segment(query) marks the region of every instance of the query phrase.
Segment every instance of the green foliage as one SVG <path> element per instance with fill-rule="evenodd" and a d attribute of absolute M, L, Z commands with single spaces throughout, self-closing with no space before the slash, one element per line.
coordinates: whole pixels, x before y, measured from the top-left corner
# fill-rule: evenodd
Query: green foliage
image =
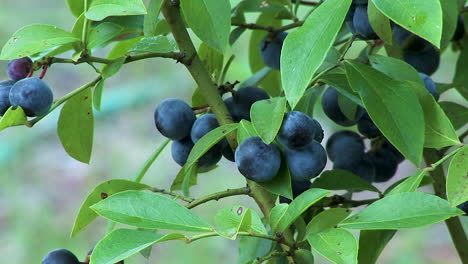
<path fill-rule="evenodd" d="M 453 206 L 458 205 L 468 200 L 468 147 L 465 146 L 455 155 L 450 163 L 447 176 L 447 183 L 446 188 L 447 196 L 449 203 Z"/>
<path fill-rule="evenodd" d="M 273 142 L 281 126 L 286 108 L 286 100 L 283 96 L 278 98 L 268 99 L 257 102 L 252 106 L 250 115 L 252 120 L 252 124 L 258 134 L 266 144 Z M 270 116 L 270 118 L 266 120 L 265 116 Z"/>

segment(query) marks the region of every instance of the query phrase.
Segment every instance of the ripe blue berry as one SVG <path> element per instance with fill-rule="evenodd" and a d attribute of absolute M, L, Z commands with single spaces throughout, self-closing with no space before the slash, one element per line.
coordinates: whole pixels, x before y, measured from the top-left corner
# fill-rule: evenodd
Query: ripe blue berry
<path fill-rule="evenodd" d="M 367 181 L 371 184 L 375 179 L 376 172 L 374 164 L 366 157 L 361 158 L 363 159 L 357 160 L 351 160 L 341 159 L 337 161 L 333 164 L 333 168 L 336 169 L 340 169 L 349 171 Z"/>
<path fill-rule="evenodd" d="M 271 36 L 271 34 L 267 35 L 261 42 L 260 47 L 260 51 L 264 64 L 268 66 L 273 69 L 280 70 L 280 60 L 282 47 L 287 34 L 286 32 L 282 32 L 275 35 L 276 36 Z"/>
<path fill-rule="evenodd" d="M 328 140 L 326 146 L 326 150 L 328 155 L 331 160 L 335 162 L 343 160 L 347 162 L 354 162 L 363 159 L 365 147 L 360 135 L 352 131 L 344 130 L 334 133 Z"/>
<path fill-rule="evenodd" d="M 286 148 L 284 152 L 292 180 L 297 181 L 304 181 L 309 180 L 319 175 L 325 167 L 327 162 L 327 156 L 325 150 L 320 143 L 313 141 L 304 148 L 299 150 L 295 150 Z"/>
<path fill-rule="evenodd" d="M 42 80 L 38 78 L 33 77 L 20 80 L 13 85 L 10 91 L 9 99 L 12 106 L 16 107 L 20 105 L 25 112 L 27 116 L 41 116 L 47 114 L 52 104 L 53 100 L 53 95 L 51 90 L 49 86 Z"/>
<path fill-rule="evenodd" d="M 0 82 L 0 116 L 3 116 L 8 109 L 11 105 L 9 98 L 9 94 L 11 89 L 15 82 L 16 81 L 8 80 L 6 81 L 4 81 Z"/>
<path fill-rule="evenodd" d="M 358 130 L 360 133 L 368 138 L 374 138 L 382 135 L 380 131 L 371 119 L 367 112 L 363 114 L 363 115 L 357 124 Z"/>
<path fill-rule="evenodd" d="M 43 258 L 42 263 L 43 264 L 78 264 L 80 263 L 75 255 L 71 252 L 65 249 L 57 249 L 50 252 Z"/>
<path fill-rule="evenodd" d="M 348 119 L 344 113 L 341 110 L 339 106 L 338 99 L 339 94 L 334 88 L 330 87 L 325 92 L 322 98 L 322 105 L 324 113 L 333 121 L 337 124 L 343 126 L 350 126 L 355 125 L 362 116 L 364 112 L 364 108 L 357 106 L 355 117 L 353 120 Z"/>
<path fill-rule="evenodd" d="M 316 126 L 314 119 L 303 113 L 298 111 L 293 111 L 286 114 L 281 127 L 278 134 L 277 138 L 280 143 L 287 148 L 292 149 L 300 149 L 306 147 L 315 137 L 316 133 L 320 128 Z"/>
<path fill-rule="evenodd" d="M 155 110 L 154 116 L 155 124 L 160 133 L 164 136 L 171 139 L 176 140 L 180 140 L 190 135 L 191 128 L 196 119 L 196 117 L 193 111 L 190 106 L 180 99 L 175 99 L 172 98 L 164 100 L 159 104 Z"/>
<path fill-rule="evenodd" d="M 258 101 L 270 98 L 266 91 L 260 88 L 253 86 L 249 86 L 241 88 L 234 93 L 233 97 L 233 101 L 236 111 L 237 117 L 238 115 L 239 120 L 244 119 L 250 121 L 250 110 L 253 104 Z"/>
<path fill-rule="evenodd" d="M 429 91 L 436 101 L 439 99 L 439 94 L 435 83 L 432 79 L 432 78 L 427 75 L 423 73 L 419 73 L 419 74 L 423 81 L 426 89 Z"/>
<path fill-rule="evenodd" d="M 240 173 L 250 180 L 258 182 L 264 182 L 272 180 L 277 174 L 281 164 L 281 155 L 279 149 L 273 144 L 265 144 L 260 137 L 251 137 L 244 140 L 237 148 L 235 152 L 235 161 Z"/>
<path fill-rule="evenodd" d="M 216 128 L 220 126 L 214 114 L 205 114 L 197 119 L 194 123 L 192 127 L 190 135 L 193 142 L 196 143 L 204 136 L 211 131 Z M 223 139 L 217 143 L 213 148 L 219 151 L 221 151 L 224 147 L 228 145 L 226 139 Z"/>

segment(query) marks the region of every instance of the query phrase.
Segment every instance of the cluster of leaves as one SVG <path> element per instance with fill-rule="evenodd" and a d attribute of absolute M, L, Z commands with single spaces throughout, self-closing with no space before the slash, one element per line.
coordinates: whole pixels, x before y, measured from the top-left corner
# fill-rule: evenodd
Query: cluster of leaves
<path fill-rule="evenodd" d="M 428 41 L 442 51 L 448 48 L 456 27 L 459 9 L 464 8 L 465 1 L 417 0 L 396 2 L 369 0 L 368 12 L 371 25 L 384 44 L 386 57 L 375 53 L 383 46 L 371 41 L 356 60 L 346 59 L 345 54 L 355 40 L 343 24 L 352 0 L 328 0 L 320 2 L 279 0 L 243 0 L 232 6 L 230 0 L 151 0 L 146 8 L 142 0 L 68 0 L 70 9 L 77 19 L 71 32 L 49 25 L 30 25 L 18 30 L 4 46 L 0 54 L 0 60 L 10 60 L 28 56 L 34 60 L 34 69 L 58 63 L 88 63 L 99 73 L 95 79 L 54 102 L 49 113 L 64 103 L 58 122 L 58 134 L 65 150 L 76 160 L 90 163 L 94 129 L 93 109 L 99 110 L 105 81 L 118 72 L 124 64 L 143 59 L 157 57 L 173 59 L 187 66 L 199 86 L 193 93 L 192 106 L 209 103 L 215 113 L 226 112 L 218 92 L 214 91 L 216 98 L 207 98 L 213 82 L 222 87 L 233 56 L 224 63 L 224 58 L 242 34 L 250 30 L 249 61 L 253 75 L 240 86 L 260 85 L 273 99 L 255 103 L 250 111 L 251 120 L 232 124 L 225 116 L 217 116 L 221 126 L 208 133 L 195 144 L 186 162 L 174 180 L 170 191 L 154 188 L 140 182 L 148 169 L 168 143 L 157 149 L 133 180 L 111 180 L 96 187 L 82 204 L 71 234 L 75 235 L 99 216 L 137 229 L 114 229 L 95 246 L 90 264 L 116 263 L 138 252 L 146 253 L 153 244 L 169 240 L 181 240 L 187 243 L 207 237 L 218 236 L 234 239 L 241 236 L 239 263 L 293 260 L 299 263 L 313 263 L 312 249 L 336 263 L 373 263 L 398 229 L 413 228 L 433 224 L 464 213 L 455 207 L 468 200 L 467 162 L 468 148 L 460 142 L 457 133 L 467 122 L 466 107 L 450 102 L 437 103 L 426 89 L 416 70 L 402 60 L 400 47 L 392 40 L 391 21 Z M 340 94 L 340 106 L 347 116 L 352 116 L 357 104 L 364 108 L 383 135 L 417 168 L 421 168 L 424 149 L 435 149 L 443 155 L 439 161 L 396 183 L 384 192 L 353 174 L 337 170 L 325 171 L 312 184 L 311 188 L 297 197 L 289 204 L 271 204 L 280 196 L 292 199 L 291 179 L 287 166 L 282 166 L 273 181 L 258 183 L 248 182 L 249 187 L 225 191 L 197 199 L 190 198 L 190 187 L 197 183 L 197 160 L 224 137 L 238 144 L 248 137 L 258 136 L 266 143 L 271 143 L 277 135 L 287 111 L 296 110 L 312 115 L 314 104 L 326 85 L 334 86 Z M 263 210 L 263 219 L 253 210 L 240 205 L 222 210 L 215 216 L 215 226 L 188 209 L 208 201 L 238 194 L 247 194 L 255 198 Z M 280 72 L 265 66 L 258 49 L 266 34 L 282 32 L 290 29 L 281 51 Z M 437 84 L 440 95 L 453 87 L 466 99 L 468 83 L 468 37 L 458 41 L 461 48 L 452 84 Z M 438 167 L 452 156 L 447 176 L 446 189 L 447 199 L 415 190 L 424 183 L 425 175 Z M 32 126 L 45 116 L 27 119 L 23 112 L 10 108 L 0 121 L 0 130 L 10 126 L 23 125 Z M 340 196 L 328 196 L 335 190 L 366 190 L 378 194 L 379 198 L 368 201 L 352 201 Z M 185 27 L 188 27 L 202 42 L 196 54 L 188 54 L 187 46 L 193 45 Z M 105 59 L 92 56 L 95 51 L 109 45 L 114 45 Z M 371 203 L 353 216 L 348 208 Z M 260 14 L 255 23 L 246 23 L 248 13 Z M 74 52 L 70 59 L 55 57 L 69 50 Z M 360 230 L 359 242 L 348 229 Z M 161 233 L 160 230 L 171 230 L 177 233 Z M 184 207 L 176 199 L 188 202 Z M 300 20 L 301 11 L 305 11 L 305 18 Z M 290 24 L 283 25 L 283 20 L 292 20 Z"/>

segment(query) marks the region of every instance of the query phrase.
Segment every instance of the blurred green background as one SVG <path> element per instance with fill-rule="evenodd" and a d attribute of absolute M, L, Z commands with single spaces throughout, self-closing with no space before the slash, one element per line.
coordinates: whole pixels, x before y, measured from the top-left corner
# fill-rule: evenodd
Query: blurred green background
<path fill-rule="evenodd" d="M 96 113 L 95 137 L 91 165 L 82 164 L 69 157 L 62 148 L 56 133 L 57 111 L 44 119 L 32 129 L 21 127 L 10 128 L 0 133 L 0 254 L 2 263 L 27 264 L 40 263 L 43 256 L 49 251 L 56 248 L 66 248 L 74 252 L 81 260 L 86 254 L 105 233 L 106 221 L 99 219 L 73 239 L 69 235 L 74 219 L 82 202 L 95 185 L 103 181 L 115 178 L 130 179 L 146 159 L 164 139 L 155 129 L 153 121 L 153 111 L 158 102 L 168 97 L 176 97 L 190 101 L 191 93 L 196 86 L 184 67 L 169 60 L 151 59 L 125 66 L 121 72 L 106 83 L 102 111 Z M 440 223 L 429 227 L 400 231 L 390 243 L 379 260 L 379 263 L 452 264 L 459 262 L 444 224 Z M 2 46 L 16 30 L 23 26 L 34 23 L 51 24 L 70 31 L 75 19 L 67 9 L 66 0 L 0 0 L 0 42 Z M 212 238 L 186 245 L 181 242 L 166 242 L 155 246 L 149 261 L 138 255 L 130 259 L 125 263 L 236 263 L 238 242 L 220 238 Z M 57 65 L 50 68 L 45 79 L 53 89 L 56 99 L 93 79 L 95 74 L 89 65 Z M 246 183 L 233 164 L 223 160 L 217 170 L 199 176 L 199 185 L 192 188 L 192 196 L 197 197 L 215 191 L 242 186 Z M 168 188 L 180 167 L 173 162 L 168 147 L 148 172 L 143 182 L 161 188 Z M 251 75 L 248 65 L 247 52 L 248 34 L 244 34 L 230 52 L 237 55 L 228 76 L 227 81 L 243 81 Z M 206 220 L 212 221 L 216 211 L 224 207 L 240 204 L 259 210 L 250 200 L 244 197 L 234 197 L 217 202 L 211 202 L 194 210 Z M 439 82 L 451 82 L 456 56 L 449 52 L 444 55 L 443 65 L 433 78 Z M 327 136 L 338 127 L 328 126 L 329 120 L 324 118 L 318 107 L 316 116 L 324 126 Z M 413 172 L 414 168 L 406 162 L 400 166 L 398 175 L 392 182 Z M 6 61 L 0 61 L 0 80 L 6 79 Z M 455 92 L 448 92 L 442 99 L 449 97 L 460 100 Z M 362 43 L 355 46 L 350 52 L 357 54 Z M 329 263 L 320 256 L 315 263 Z M 355 197 L 364 199 L 370 195 L 363 193 Z M 388 183 L 377 186 L 384 188 Z M 105 56 L 105 52 L 96 55 Z"/>

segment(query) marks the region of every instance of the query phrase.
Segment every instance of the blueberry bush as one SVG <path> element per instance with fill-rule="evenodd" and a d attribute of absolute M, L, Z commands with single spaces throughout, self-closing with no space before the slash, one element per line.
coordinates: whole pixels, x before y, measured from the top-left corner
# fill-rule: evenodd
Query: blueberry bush
<path fill-rule="evenodd" d="M 108 234 L 101 239 L 82 262 L 68 249 L 52 249 L 42 260 L 42 264 L 108 264 L 121 263 L 134 254 L 143 254 L 155 244 L 173 240 L 189 243 L 217 236 L 239 241 L 239 263 L 314 263 L 314 254 L 319 254 L 335 263 L 376 263 L 382 251 L 398 230 L 425 226 L 444 221 L 462 263 L 468 263 L 468 240 L 460 221 L 468 212 L 468 148 L 464 142 L 468 118 L 466 105 L 439 100 L 445 91 L 454 90 L 466 100 L 468 96 L 468 25 L 468 7 L 465 0 L 407 0 L 403 1 L 359 0 L 294 1 L 290 0 L 83 0 L 67 0 L 70 10 L 76 21 L 71 31 L 44 24 L 32 24 L 19 29 L 2 47 L 0 59 L 8 61 L 9 80 L 0 81 L 0 131 L 13 126 L 32 127 L 61 106 L 56 133 L 69 156 L 83 163 L 90 163 L 93 145 L 94 113 L 101 110 L 101 100 L 106 81 L 133 62 L 153 58 L 168 59 L 188 70 L 197 85 L 190 102 L 168 97 L 155 107 L 153 127 L 167 139 L 151 156 L 134 178 L 109 180 L 98 185 L 89 193 L 78 212 L 70 235 L 75 236 L 97 218 L 105 218 L 109 220 Z M 245 178 L 245 186 L 230 188 L 195 199 L 191 197 L 190 190 L 197 182 L 197 175 L 217 168 L 217 164 L 223 157 L 234 163 Z M 61 98 L 54 98 L 53 91 L 44 78 L 61 64 L 87 64 L 95 70 L 96 77 Z M 170 142 L 172 159 L 181 167 L 171 186 L 148 186 L 143 180 L 148 169 Z M 230 50 L 244 34 L 249 35 L 249 60 L 252 76 L 245 80 L 225 80 L 235 57 Z M 220 210 L 216 215 L 197 215 L 191 209 L 210 201 L 238 195 L 250 196 L 257 204 L 259 211 L 239 205 Z M 450 48 L 458 57 L 452 83 L 439 83 L 430 78 L 441 62 L 441 54 Z M 416 173 L 394 183 L 387 190 L 379 190 L 374 184 L 392 180 L 400 163 L 407 160 L 417 169 Z M 341 129 L 327 136 L 314 113 L 315 103 L 320 104 L 329 122 Z M 364 43 L 358 57 L 351 58 L 347 52 L 357 42 Z M 351 197 L 358 192 L 374 193 L 375 199 L 355 200 Z M 418 187 L 432 183 L 434 194 L 422 192 Z M 95 56 L 103 50 L 109 51 L 106 57 Z M 332 170 L 325 170 L 328 162 Z"/>

